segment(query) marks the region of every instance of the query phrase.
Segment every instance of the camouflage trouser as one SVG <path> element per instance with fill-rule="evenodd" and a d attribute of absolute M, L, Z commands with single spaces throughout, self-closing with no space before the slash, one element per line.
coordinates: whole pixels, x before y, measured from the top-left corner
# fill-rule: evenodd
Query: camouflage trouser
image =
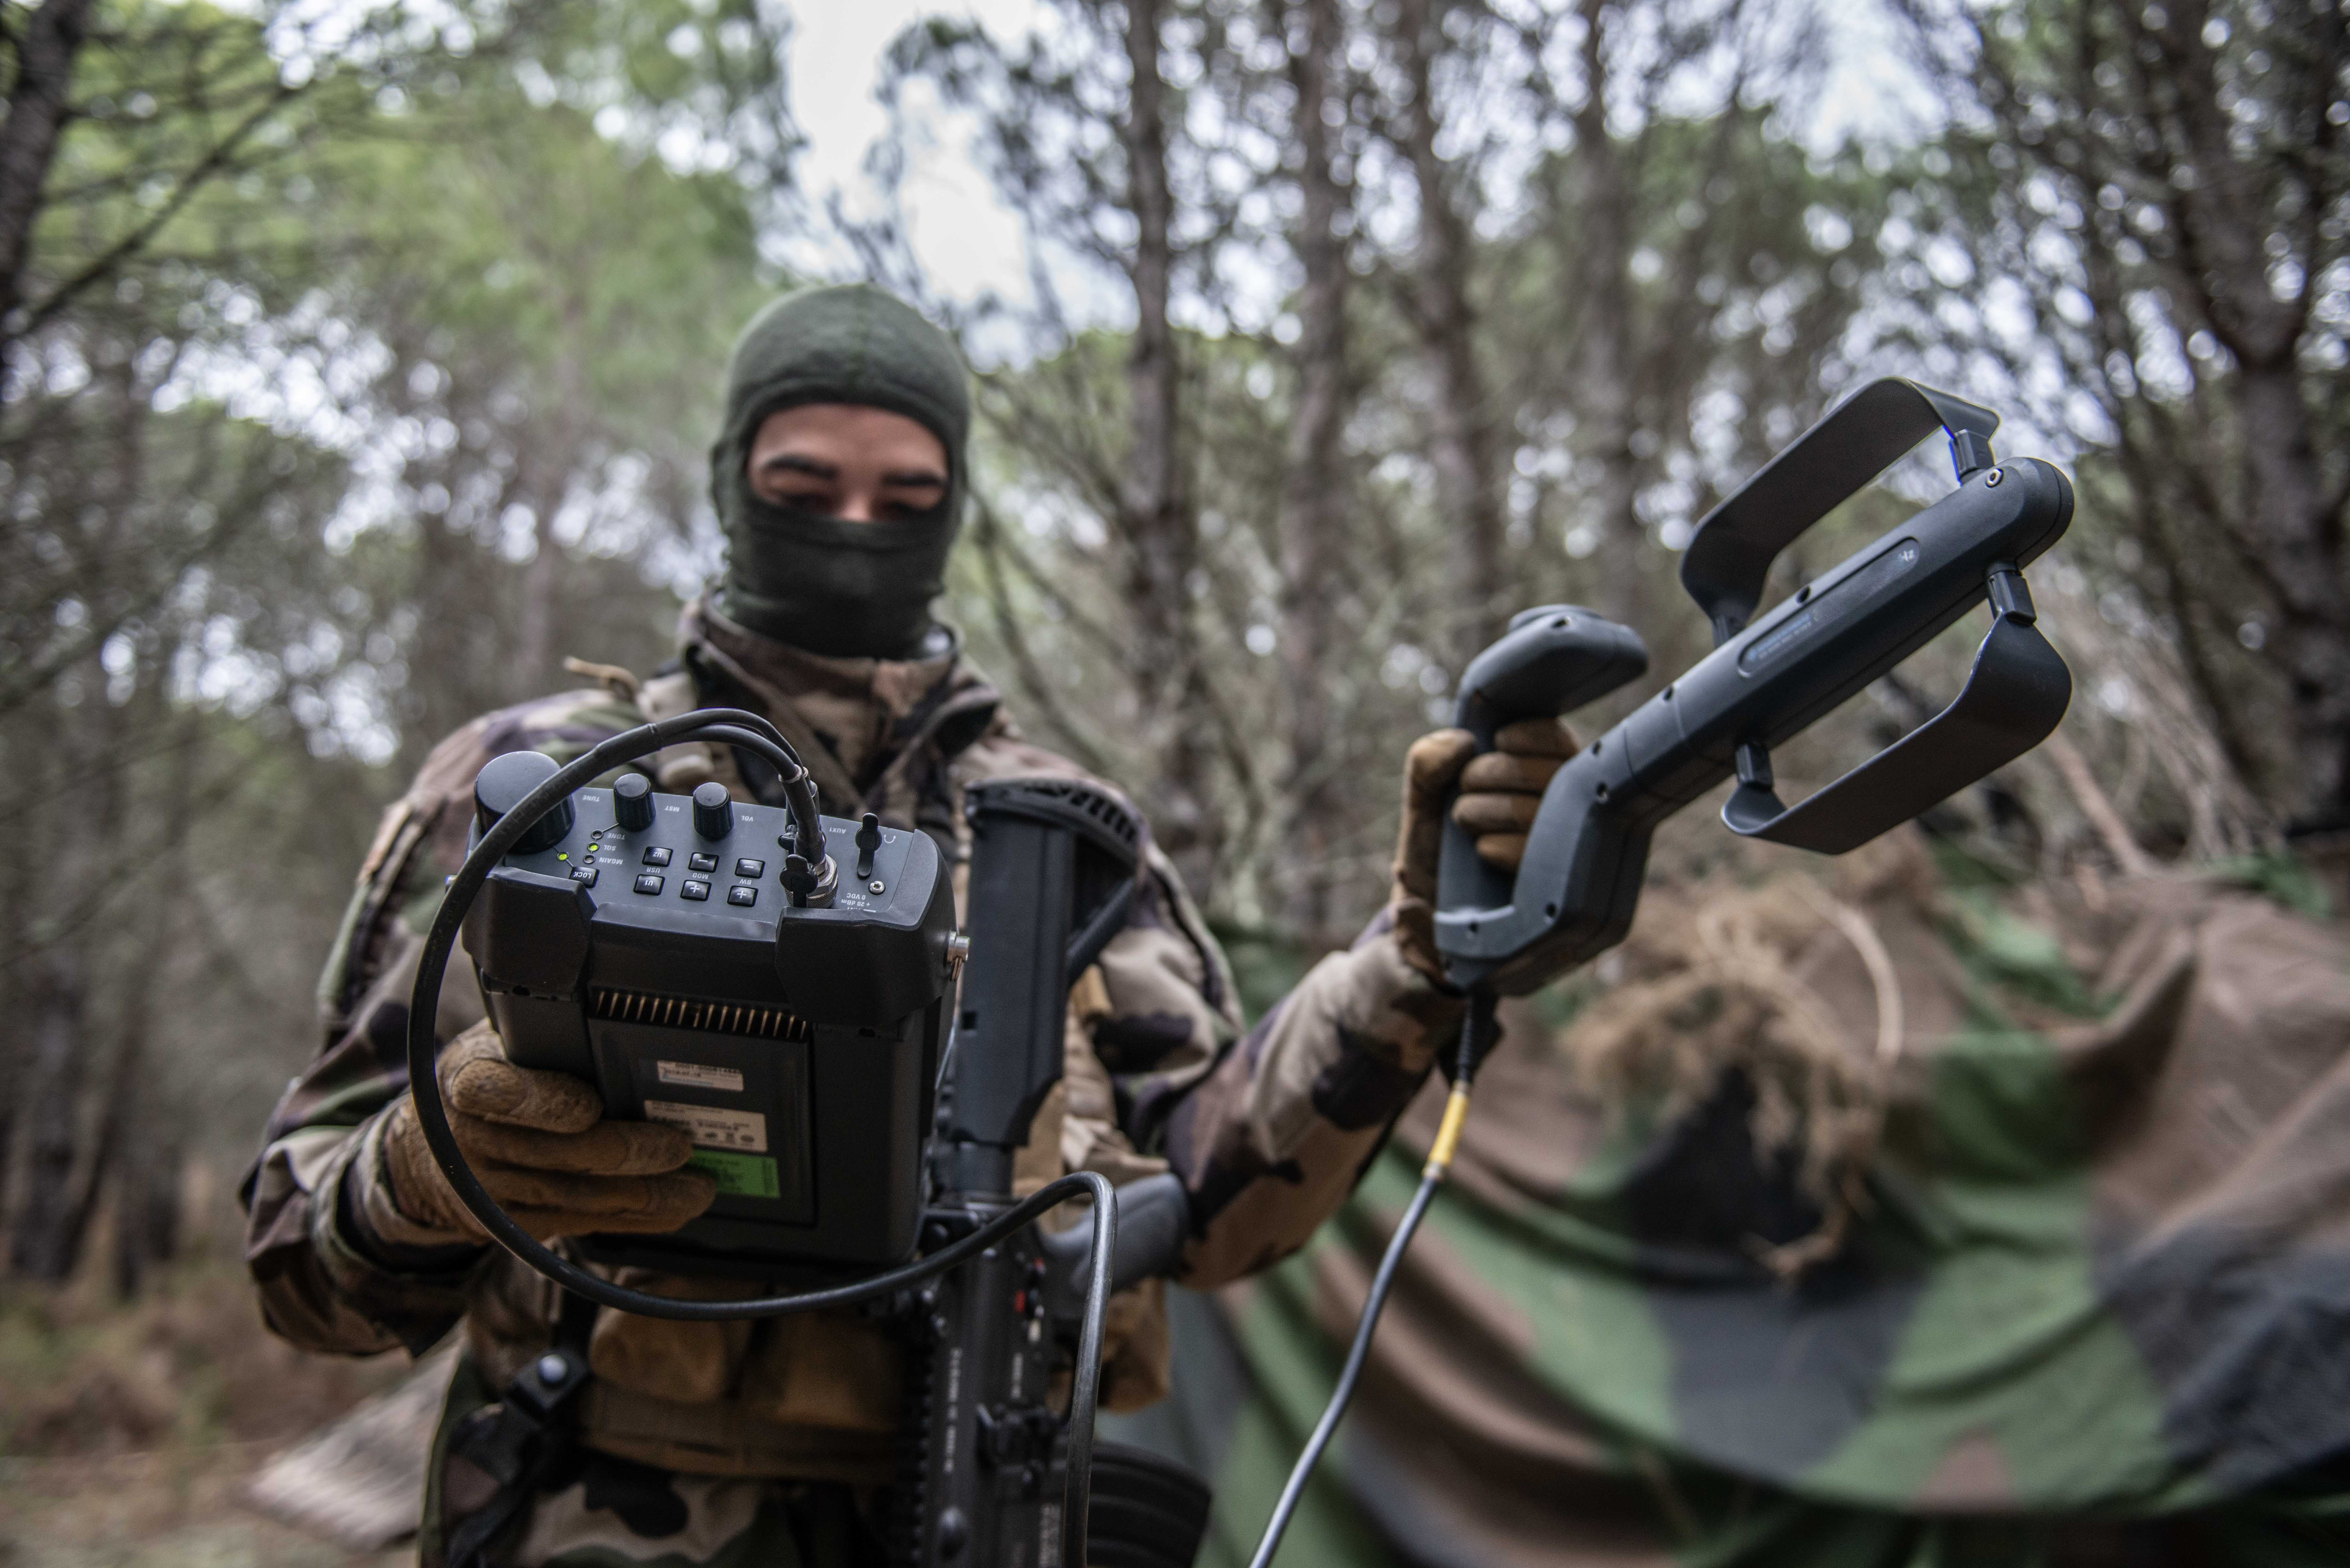
<path fill-rule="evenodd" d="M 511 1524 L 496 1532 L 488 1560 L 502 1568 L 880 1568 L 885 1560 L 876 1496 L 845 1485 L 681 1474 L 583 1449 L 564 1448 L 533 1479 L 530 1498 Z M 422 1568 L 442 1568 L 470 1520 L 496 1503 L 487 1477 L 452 1453 L 462 1447 L 468 1421 L 486 1416 L 494 1397 L 467 1357 L 455 1372 L 432 1455 L 419 1547 Z"/>

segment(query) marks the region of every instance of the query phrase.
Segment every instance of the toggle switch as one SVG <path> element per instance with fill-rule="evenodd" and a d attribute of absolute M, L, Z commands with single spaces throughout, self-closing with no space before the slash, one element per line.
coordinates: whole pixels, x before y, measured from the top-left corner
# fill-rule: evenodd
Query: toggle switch
<path fill-rule="evenodd" d="M 873 873 L 873 856 L 882 841 L 877 815 L 868 811 L 863 815 L 860 826 L 854 840 L 858 853 L 854 870 L 854 879 L 860 881 L 868 880 Z"/>

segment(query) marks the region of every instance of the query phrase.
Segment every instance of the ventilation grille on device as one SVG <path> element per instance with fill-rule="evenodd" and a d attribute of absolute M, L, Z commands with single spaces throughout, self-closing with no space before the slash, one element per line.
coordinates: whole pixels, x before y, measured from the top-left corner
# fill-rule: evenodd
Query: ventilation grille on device
<path fill-rule="evenodd" d="M 654 994 L 598 988 L 590 992 L 589 1009 L 596 1018 L 686 1030 L 785 1041 L 812 1041 L 812 1027 L 805 1021 L 783 1010 L 752 1004 L 711 1002 Z"/>

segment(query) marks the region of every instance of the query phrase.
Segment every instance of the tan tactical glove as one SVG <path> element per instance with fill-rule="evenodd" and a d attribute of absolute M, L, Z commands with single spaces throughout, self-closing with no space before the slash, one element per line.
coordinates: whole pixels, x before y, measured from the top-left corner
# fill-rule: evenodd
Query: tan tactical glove
<path fill-rule="evenodd" d="M 589 1085 L 570 1074 L 519 1068 L 505 1060 L 495 1033 L 485 1022 L 463 1033 L 442 1053 L 437 1073 L 452 1126 L 471 1168 L 499 1206 L 540 1241 L 588 1232 L 667 1232 L 701 1213 L 716 1195 L 713 1177 L 684 1167 L 693 1149 L 685 1130 L 655 1123 L 604 1121 L 600 1098 Z M 457 1239 L 480 1242 L 489 1238 L 449 1186 L 427 1146 L 411 1097 L 395 1106 L 383 1134 L 383 1158 L 394 1205 L 409 1220 Z"/>
<path fill-rule="evenodd" d="M 1452 809 L 1453 820 L 1477 836 L 1475 841 L 1478 857 L 1495 867 L 1514 871 L 1521 863 L 1541 798 L 1557 770 L 1579 750 L 1577 740 L 1561 719 L 1534 718 L 1503 725 L 1496 732 L 1494 750 L 1474 758 L 1460 775 L 1461 793 Z"/>
<path fill-rule="evenodd" d="M 1579 747 L 1563 720 L 1542 718 L 1512 722 L 1497 731 L 1495 750 L 1477 756 L 1473 736 L 1461 728 L 1433 732 L 1416 742 L 1407 754 L 1402 810 L 1390 907 L 1408 962 L 1432 980 L 1442 979 L 1432 926 L 1443 822 L 1443 799 L 1458 784 L 1461 792 L 1451 812 L 1454 820 L 1475 834 L 1479 857 L 1503 869 L 1518 867 L 1542 794 L 1557 770 Z"/>

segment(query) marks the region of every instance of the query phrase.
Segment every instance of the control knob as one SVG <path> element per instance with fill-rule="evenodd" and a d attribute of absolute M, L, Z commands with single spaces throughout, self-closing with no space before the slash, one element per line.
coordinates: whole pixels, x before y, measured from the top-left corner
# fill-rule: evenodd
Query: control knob
<path fill-rule="evenodd" d="M 559 770 L 556 761 L 540 753 L 519 750 L 494 757 L 477 774 L 474 794 L 476 822 L 484 834 L 530 793 Z M 575 816 L 570 796 L 561 797 L 516 839 L 511 853 L 526 854 L 542 851 L 562 841 L 571 830 Z"/>
<path fill-rule="evenodd" d="M 652 785 L 642 774 L 629 773 L 615 781 L 612 791 L 616 822 L 623 831 L 639 832 L 649 829 L 654 822 L 655 810 L 651 800 Z"/>
<path fill-rule="evenodd" d="M 714 839 L 725 837 L 732 831 L 733 816 L 731 797 L 723 785 L 713 781 L 705 783 L 696 787 L 692 796 L 693 821 L 696 833 L 702 837 Z"/>

